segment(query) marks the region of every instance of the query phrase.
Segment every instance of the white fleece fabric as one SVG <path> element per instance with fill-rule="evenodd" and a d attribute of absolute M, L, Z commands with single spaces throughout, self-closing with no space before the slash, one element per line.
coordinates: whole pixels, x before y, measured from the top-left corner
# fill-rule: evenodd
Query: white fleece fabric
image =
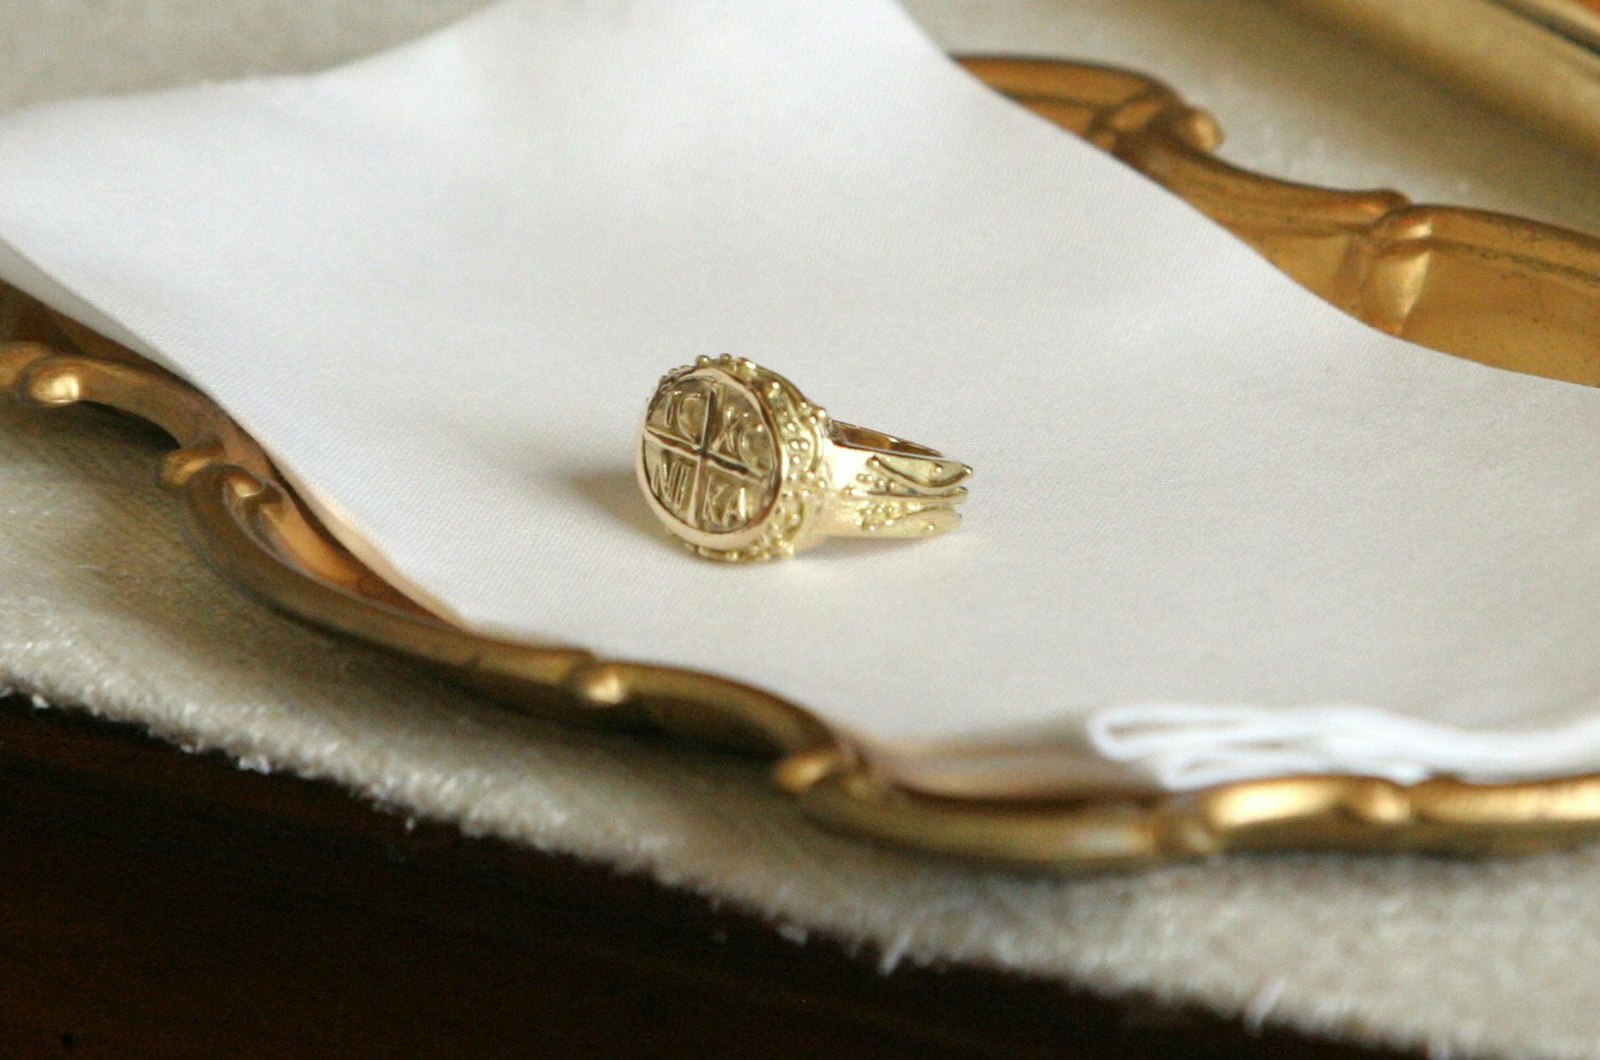
<path fill-rule="evenodd" d="M 188 746 L 223 749 L 250 766 L 330 778 L 403 809 L 542 847 L 606 861 L 755 910 L 801 931 L 826 931 L 876 949 L 884 961 L 957 959 L 1052 976 L 1106 990 L 1140 988 L 1247 1016 L 1365 1040 L 1521 1055 L 1600 1054 L 1593 1018 L 1600 995 L 1588 974 L 1600 945 L 1600 915 L 1587 898 L 1600 879 L 1600 857 L 1589 851 L 1518 862 L 1459 864 L 1405 858 L 1245 857 L 1126 878 L 1065 881 L 987 871 L 869 847 L 812 830 L 755 770 L 687 751 L 568 731 L 506 714 L 378 656 L 296 627 L 243 600 L 200 568 L 178 538 L 170 500 L 145 484 L 159 449 L 146 432 L 87 409 L 49 415 L 0 405 L 0 683 L 146 726 Z M 1600 231 L 1593 175 L 1575 158 L 1265 5 L 1212 2 L 910 4 L 912 11 L 951 48 L 1066 54 L 1153 71 L 1215 111 L 1235 136 L 1231 158 L 1285 175 L 1339 185 L 1395 184 L 1417 197 L 1495 207 Z M 17 0 L 0 11 L 0 100 L 11 103 L 112 88 L 319 66 L 406 37 L 476 4 L 191 2 L 122 0 L 70 13 L 46 0 Z"/>

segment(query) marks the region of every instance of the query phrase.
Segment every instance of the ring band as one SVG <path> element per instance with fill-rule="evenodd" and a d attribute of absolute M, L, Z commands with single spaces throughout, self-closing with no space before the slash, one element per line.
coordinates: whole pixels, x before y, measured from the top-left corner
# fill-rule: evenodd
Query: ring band
<path fill-rule="evenodd" d="M 834 421 L 785 378 L 752 362 L 727 356 L 707 358 L 663 376 L 648 407 L 637 453 L 637 477 L 648 504 L 668 530 L 701 556 L 731 562 L 753 562 L 789 555 L 829 537 L 913 538 L 939 535 L 957 526 L 971 468 L 931 449 L 878 432 Z"/>

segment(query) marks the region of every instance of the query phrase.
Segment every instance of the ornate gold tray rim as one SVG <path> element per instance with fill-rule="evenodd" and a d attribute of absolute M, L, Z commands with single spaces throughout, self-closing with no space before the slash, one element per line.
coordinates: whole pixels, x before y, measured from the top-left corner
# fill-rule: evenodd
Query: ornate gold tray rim
<path fill-rule="evenodd" d="M 578 724 L 610 728 L 646 728 L 771 760 L 773 781 L 814 821 L 858 835 L 933 852 L 1066 871 L 1124 869 L 1239 850 L 1417 850 L 1474 854 L 1529 852 L 1569 845 L 1600 834 L 1600 774 L 1516 784 L 1473 784 L 1443 777 L 1408 786 L 1369 777 L 1305 776 L 1230 784 L 1190 793 L 1113 788 L 953 791 L 870 750 L 803 708 L 763 690 L 705 673 L 600 658 L 588 650 L 506 642 L 476 636 L 435 617 L 390 587 L 329 535 L 260 449 L 222 410 L 180 380 L 73 322 L 7 290 L 10 341 L 0 344 L 0 387 L 37 406 L 97 403 L 141 417 L 168 432 L 180 446 L 163 461 L 159 480 L 177 493 L 188 538 L 202 556 L 232 582 L 293 618 L 410 656 L 521 710 Z M 1155 80 L 1121 70 L 1054 61 L 970 57 L 962 63 L 988 84 L 1158 181 L 1252 244 L 1287 274 L 1361 320 L 1428 346 L 1510 369 L 1591 385 L 1599 384 L 1600 241 L 1549 226 L 1477 211 L 1415 205 L 1394 192 L 1337 192 L 1273 180 L 1229 166 L 1210 153 L 1221 138 L 1215 123 Z M 1520 312 L 1529 303 L 1543 307 L 1537 321 Z"/>

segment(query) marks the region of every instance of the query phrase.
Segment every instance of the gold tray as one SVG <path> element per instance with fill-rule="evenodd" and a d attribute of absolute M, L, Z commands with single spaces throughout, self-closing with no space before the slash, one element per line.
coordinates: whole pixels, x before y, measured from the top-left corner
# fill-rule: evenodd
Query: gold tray
<path fill-rule="evenodd" d="M 605 659 L 585 649 L 490 640 L 454 627 L 405 598 L 334 541 L 279 475 L 261 449 L 216 406 L 176 377 L 14 291 L 0 291 L 0 388 L 41 407 L 93 402 L 131 413 L 163 428 L 180 446 L 161 464 L 160 481 L 177 493 L 189 540 L 205 559 L 235 584 L 293 617 L 423 661 L 517 709 L 585 726 L 650 729 L 770 761 L 774 783 L 816 821 L 857 835 L 949 854 L 1063 870 L 1124 869 L 1239 850 L 1419 850 L 1471 854 L 1532 852 L 1569 845 L 1600 834 L 1600 774 L 1521 784 L 1476 785 L 1442 777 L 1409 786 L 1365 777 L 1300 776 L 1173 793 L 1086 782 L 1069 790 L 985 781 L 952 772 L 936 758 L 888 758 L 835 731 L 806 709 L 769 692 L 704 673 Z M 1065 62 L 972 58 L 963 65 L 994 88 L 1145 173 L 1247 241 L 1286 274 L 1361 321 L 1429 347 L 1497 366 L 1588 385 L 1600 384 L 1600 240 L 1489 212 L 1415 205 L 1394 191 L 1342 192 L 1290 184 L 1233 168 L 1210 154 L 1221 138 L 1216 123 L 1157 82 L 1133 73 Z"/>

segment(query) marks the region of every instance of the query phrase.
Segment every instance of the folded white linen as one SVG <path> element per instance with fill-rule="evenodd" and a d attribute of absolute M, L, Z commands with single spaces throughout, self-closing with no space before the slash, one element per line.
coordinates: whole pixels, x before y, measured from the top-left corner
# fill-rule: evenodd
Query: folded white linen
<path fill-rule="evenodd" d="M 176 369 L 225 405 L 324 510 L 346 542 L 428 603 L 474 627 L 718 671 L 779 690 L 871 740 L 895 744 L 1081 741 L 1168 787 L 1304 770 L 1513 779 L 1600 768 L 1600 593 L 1600 394 L 1451 359 L 1381 335 L 1336 313 L 1159 188 L 968 79 L 887 0 L 633 0 L 576 5 L 507 2 L 409 47 L 314 77 L 260 80 L 46 106 L 0 118 L 0 275 Z M 656 376 L 700 353 L 746 354 L 789 375 L 836 414 L 943 447 L 977 467 L 966 527 L 935 542 L 830 548 L 759 568 L 717 566 L 679 552 L 651 524 L 630 477 L 634 431 Z"/>

